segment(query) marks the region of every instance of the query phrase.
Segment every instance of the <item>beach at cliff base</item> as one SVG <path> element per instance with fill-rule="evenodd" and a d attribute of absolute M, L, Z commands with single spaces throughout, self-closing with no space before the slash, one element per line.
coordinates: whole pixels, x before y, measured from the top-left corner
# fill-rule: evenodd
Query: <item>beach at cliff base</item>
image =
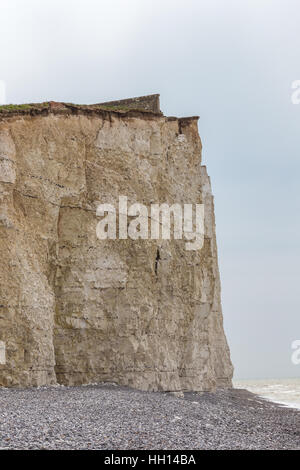
<path fill-rule="evenodd" d="M 232 389 L 201 393 L 189 392 L 182 397 L 163 392 L 144 392 L 113 384 L 101 384 L 75 387 L 54 386 L 26 389 L 16 388 L 0 388 L 0 449 L 94 449 L 115 450 L 138 449 L 148 450 L 155 449 L 163 450 L 208 449 L 300 449 L 300 410 L 284 407 L 263 399 L 246 390 L 240 389 Z"/>

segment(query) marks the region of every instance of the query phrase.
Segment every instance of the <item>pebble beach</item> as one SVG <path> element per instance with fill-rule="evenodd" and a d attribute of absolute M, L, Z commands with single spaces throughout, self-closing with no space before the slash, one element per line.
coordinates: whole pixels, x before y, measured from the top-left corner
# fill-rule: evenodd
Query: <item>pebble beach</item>
<path fill-rule="evenodd" d="M 0 389 L 0 449 L 67 449 L 71 450 L 88 449 L 123 450 L 127 449 L 162 450 L 221 449 L 300 449 L 300 410 L 280 406 L 241 389 L 219 390 L 214 393 L 185 393 L 184 398 L 161 392 L 145 392 L 110 384 L 71 387 L 58 386 L 26 389 Z"/>

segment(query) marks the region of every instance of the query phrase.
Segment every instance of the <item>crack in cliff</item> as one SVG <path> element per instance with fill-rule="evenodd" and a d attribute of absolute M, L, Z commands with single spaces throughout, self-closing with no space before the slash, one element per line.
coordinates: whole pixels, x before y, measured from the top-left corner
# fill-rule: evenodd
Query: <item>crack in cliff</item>
<path fill-rule="evenodd" d="M 160 259 L 161 259 L 160 254 L 159 248 L 157 248 L 155 263 L 155 274 L 157 277 L 158 273 L 158 263 Z"/>

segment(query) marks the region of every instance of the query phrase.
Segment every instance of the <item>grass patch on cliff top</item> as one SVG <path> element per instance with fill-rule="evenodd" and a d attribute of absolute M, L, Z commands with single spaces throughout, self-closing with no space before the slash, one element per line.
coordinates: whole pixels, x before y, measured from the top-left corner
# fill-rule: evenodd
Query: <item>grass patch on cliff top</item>
<path fill-rule="evenodd" d="M 112 105 L 92 104 L 88 104 L 90 105 L 84 104 L 64 103 L 68 106 L 71 106 L 80 109 L 88 109 L 114 111 L 129 111 L 134 109 L 134 108 L 126 106 L 118 105 Z"/>
<path fill-rule="evenodd" d="M 75 109 L 82 110 L 93 111 L 91 110 L 98 111 L 127 112 L 131 111 L 144 112 L 149 112 L 148 110 L 141 108 L 122 105 L 89 104 L 91 105 L 82 104 L 66 103 L 60 102 L 56 104 L 62 105 L 62 107 Z M 41 103 L 15 104 L 0 105 L 0 114 L 7 114 L 11 113 L 20 114 L 32 111 L 37 111 L 50 108 L 50 102 L 43 102 Z"/>
<path fill-rule="evenodd" d="M 20 104 L 16 104 L 0 105 L 0 112 L 5 112 L 5 113 L 9 112 L 28 111 L 35 109 L 41 109 L 46 107 L 50 107 L 48 102 L 44 102 L 42 103 L 38 103 Z"/>

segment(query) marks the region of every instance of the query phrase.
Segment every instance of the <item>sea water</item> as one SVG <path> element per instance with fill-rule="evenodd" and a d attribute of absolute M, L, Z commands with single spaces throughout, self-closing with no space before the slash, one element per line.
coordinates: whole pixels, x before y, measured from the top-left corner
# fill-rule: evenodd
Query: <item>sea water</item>
<path fill-rule="evenodd" d="M 286 406 L 300 409 L 300 378 L 292 378 L 290 379 L 272 379 L 264 380 L 266 379 L 250 380 L 234 380 L 234 388 L 243 388 L 248 390 L 264 398 L 272 401 Z"/>

